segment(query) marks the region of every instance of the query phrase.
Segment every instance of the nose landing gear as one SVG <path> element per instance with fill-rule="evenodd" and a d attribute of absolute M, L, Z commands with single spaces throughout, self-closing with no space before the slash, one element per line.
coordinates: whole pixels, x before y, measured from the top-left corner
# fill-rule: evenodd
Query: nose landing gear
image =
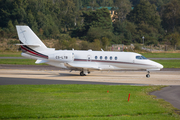
<path fill-rule="evenodd" d="M 146 76 L 148 79 L 150 76 L 149 72 L 150 73 L 151 72 L 147 71 L 148 73 Z"/>

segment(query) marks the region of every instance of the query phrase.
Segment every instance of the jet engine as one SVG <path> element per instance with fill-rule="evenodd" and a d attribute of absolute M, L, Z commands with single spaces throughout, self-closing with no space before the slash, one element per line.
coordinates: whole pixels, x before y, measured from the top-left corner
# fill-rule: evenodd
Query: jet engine
<path fill-rule="evenodd" d="M 48 59 L 52 61 L 66 62 L 73 62 L 74 60 L 74 53 L 71 53 L 67 52 L 69 53 L 64 52 L 63 53 L 59 53 L 53 54 L 48 56 Z"/>

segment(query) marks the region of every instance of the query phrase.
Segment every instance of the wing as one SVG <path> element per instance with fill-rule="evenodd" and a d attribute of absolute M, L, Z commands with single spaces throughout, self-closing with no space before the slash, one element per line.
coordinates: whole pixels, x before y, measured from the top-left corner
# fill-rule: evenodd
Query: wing
<path fill-rule="evenodd" d="M 84 64 L 70 63 L 65 63 L 65 66 L 71 69 L 76 69 L 80 70 L 84 69 L 93 70 L 101 70 L 101 68 L 95 65 L 89 64 Z"/>

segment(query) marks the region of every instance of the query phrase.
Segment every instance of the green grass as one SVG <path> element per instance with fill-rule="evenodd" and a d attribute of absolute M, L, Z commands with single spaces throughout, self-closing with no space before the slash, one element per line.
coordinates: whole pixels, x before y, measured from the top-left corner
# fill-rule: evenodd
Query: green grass
<path fill-rule="evenodd" d="M 180 53 L 143 53 L 141 54 L 147 58 L 180 58 Z"/>
<path fill-rule="evenodd" d="M 165 69 L 166 68 L 180 68 L 180 60 L 152 60 L 155 61 L 163 65 Z"/>
<path fill-rule="evenodd" d="M 174 108 L 168 103 L 160 99 L 154 99 L 153 96 L 147 95 L 149 91 L 160 89 L 160 86 L 128 86 L 94 85 L 4 85 L 0 87 L 0 119 L 55 119 L 61 118 L 66 119 L 90 120 L 94 119 L 103 120 L 117 120 L 121 119 L 130 120 L 149 119 L 158 120 L 170 120 L 180 119 L 180 116 L 174 113 L 175 108 Z M 127 101 L 129 92 L 131 93 L 130 102 Z M 106 93 L 108 89 L 109 93 Z"/>
<path fill-rule="evenodd" d="M 0 52 L 0 57 L 22 57 L 21 54 L 21 52 Z"/>
<path fill-rule="evenodd" d="M 43 63 L 41 64 L 35 64 L 35 61 L 37 60 L 29 59 L 0 59 L 0 64 L 8 64 L 21 65 L 48 65 Z"/>

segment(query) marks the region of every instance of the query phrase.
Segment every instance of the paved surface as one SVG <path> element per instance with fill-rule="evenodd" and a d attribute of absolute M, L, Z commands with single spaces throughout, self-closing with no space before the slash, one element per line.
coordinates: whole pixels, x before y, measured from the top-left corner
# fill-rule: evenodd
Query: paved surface
<path fill-rule="evenodd" d="M 116 71 L 110 72 L 106 71 L 100 72 L 101 71 L 93 72 L 92 72 L 86 76 L 81 76 L 79 75 L 79 71 L 75 71 L 71 72 L 63 70 L 26 70 L 30 68 L 25 68 L 27 69 L 0 69 L 0 77 L 11 78 L 22 78 L 35 79 L 54 80 L 61 80 L 80 81 L 99 82 L 119 83 L 137 84 L 154 85 L 180 85 L 180 71 L 155 71 L 150 73 L 151 77 L 150 78 L 146 78 L 145 75 L 148 73 L 145 71 Z"/>
<path fill-rule="evenodd" d="M 108 85 L 138 85 L 142 86 L 144 84 L 139 84 L 123 83 L 117 83 L 103 82 L 99 82 L 83 81 L 79 81 L 63 80 L 55 80 L 45 79 L 47 80 L 43 79 L 39 79 L 25 78 L 12 78 L 4 77 L 0 77 L 0 85 L 24 85 L 22 84 L 28 85 L 26 84 L 30 85 L 34 85 L 47 84 L 93 84 Z"/>
<path fill-rule="evenodd" d="M 166 100 L 166 101 L 171 103 L 174 107 L 180 109 L 180 86 L 169 86 L 167 87 L 166 87 L 159 91 L 152 92 L 151 95 L 154 95 L 158 97 L 156 98 L 160 98 Z"/>

